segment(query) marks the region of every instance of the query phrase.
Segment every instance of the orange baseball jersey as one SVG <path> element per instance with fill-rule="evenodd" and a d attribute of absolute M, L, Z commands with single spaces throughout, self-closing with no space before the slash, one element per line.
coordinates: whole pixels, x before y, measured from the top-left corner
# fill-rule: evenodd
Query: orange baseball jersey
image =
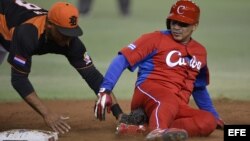
<path fill-rule="evenodd" d="M 44 25 L 47 12 L 48 11 L 39 7 L 34 4 L 28 3 L 21 0 L 1 0 L 0 3 L 0 31 L 1 37 L 2 35 L 5 40 L 11 40 L 12 38 L 13 32 L 16 26 L 26 23 L 30 23 L 36 26 L 39 30 L 40 31 L 39 34 L 44 31 Z"/>
<path fill-rule="evenodd" d="M 29 73 L 31 69 L 32 59 L 32 55 L 40 55 L 50 53 L 59 54 L 63 55 L 67 58 L 71 65 L 77 69 L 81 69 L 86 67 L 92 65 L 92 60 L 88 54 L 84 45 L 78 37 L 73 37 L 69 44 L 69 47 L 62 47 L 55 43 L 54 41 L 50 40 L 46 37 L 45 28 L 46 20 L 48 11 L 33 4 L 26 2 L 22 0 L 0 0 L 0 42 L 4 47 L 5 49 L 9 51 L 8 61 L 14 69 L 22 73 Z"/>

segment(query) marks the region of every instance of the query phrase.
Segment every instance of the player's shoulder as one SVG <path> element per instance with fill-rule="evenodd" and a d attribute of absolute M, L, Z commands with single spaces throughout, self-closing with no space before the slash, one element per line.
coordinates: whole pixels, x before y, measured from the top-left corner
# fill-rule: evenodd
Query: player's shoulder
<path fill-rule="evenodd" d="M 148 32 L 141 35 L 141 38 L 143 38 L 147 40 L 152 39 L 160 39 L 160 38 L 162 35 L 161 31 L 154 31 L 152 32 Z"/>
<path fill-rule="evenodd" d="M 194 39 L 191 40 L 191 45 L 198 49 L 198 50 L 206 52 L 206 50 L 205 46 L 201 44 L 201 43 Z"/>
<path fill-rule="evenodd" d="M 201 43 L 196 40 L 192 38 L 192 40 L 196 46 L 201 46 L 199 47 L 205 48 Z"/>
<path fill-rule="evenodd" d="M 155 30 L 157 31 L 147 32 L 141 35 L 144 36 L 161 36 L 162 32 L 161 34 L 161 31 Z"/>

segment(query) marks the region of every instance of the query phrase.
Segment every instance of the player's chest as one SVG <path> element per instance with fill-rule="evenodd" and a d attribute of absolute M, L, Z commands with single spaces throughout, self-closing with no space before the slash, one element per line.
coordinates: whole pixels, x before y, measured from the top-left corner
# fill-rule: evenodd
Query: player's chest
<path fill-rule="evenodd" d="M 204 52 L 197 50 L 192 49 L 194 48 L 183 46 L 174 46 L 176 45 L 171 46 L 167 45 L 163 46 L 162 44 L 162 46 L 158 48 L 158 50 L 153 59 L 155 63 L 160 65 L 157 67 L 163 67 L 167 69 L 175 69 L 180 68 L 191 69 L 197 71 L 199 71 L 206 63 L 206 56 Z"/>

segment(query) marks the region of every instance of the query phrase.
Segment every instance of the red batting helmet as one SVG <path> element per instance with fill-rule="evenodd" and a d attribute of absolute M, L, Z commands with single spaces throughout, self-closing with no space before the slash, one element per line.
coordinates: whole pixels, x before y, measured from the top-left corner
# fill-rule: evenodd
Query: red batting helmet
<path fill-rule="evenodd" d="M 194 24 L 199 22 L 200 10 L 198 6 L 193 2 L 190 0 L 178 0 L 171 8 L 169 15 L 167 18 L 167 27 L 169 30 L 170 26 L 169 27 L 170 20 L 173 20 L 189 24 Z"/>

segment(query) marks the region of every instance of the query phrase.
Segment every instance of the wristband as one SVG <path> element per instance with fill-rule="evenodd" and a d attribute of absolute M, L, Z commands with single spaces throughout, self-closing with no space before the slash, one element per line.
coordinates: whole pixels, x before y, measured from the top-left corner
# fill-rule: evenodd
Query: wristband
<path fill-rule="evenodd" d="M 105 93 L 110 94 L 111 92 L 111 91 L 105 88 L 100 88 L 99 92 L 101 93 Z"/>
<path fill-rule="evenodd" d="M 115 104 L 111 106 L 111 110 L 113 114 L 116 118 L 117 120 L 119 116 L 119 115 L 124 112 L 122 110 L 119 105 L 120 104 Z"/>

